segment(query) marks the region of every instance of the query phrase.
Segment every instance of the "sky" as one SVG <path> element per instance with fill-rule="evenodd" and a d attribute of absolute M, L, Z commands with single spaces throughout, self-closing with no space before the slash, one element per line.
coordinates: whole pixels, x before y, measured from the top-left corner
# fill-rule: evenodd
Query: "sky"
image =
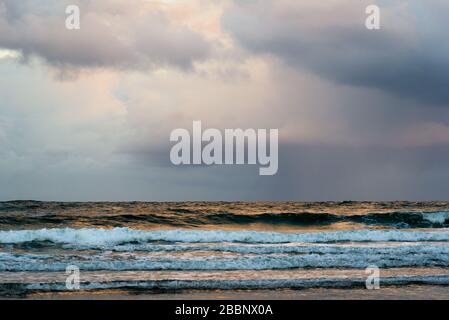
<path fill-rule="evenodd" d="M 444 0 L 300 0 L 163 0 L 0 0 L 0 200 L 24 199 L 66 201 L 292 200 L 304 201 L 381 200 L 449 200 L 449 70 L 449 2 Z M 258 166 L 244 165 L 212 166 L 174 166 L 170 161 L 170 131 L 179 128 L 191 129 L 194 120 L 200 120 L 205 128 L 279 129 L 279 169 L 275 176 L 259 176 Z M 79 5 L 81 17 L 80 30 L 68 30 L 65 26 L 67 5 Z M 380 6 L 380 30 L 367 30 L 365 8 L 371 4 Z"/>

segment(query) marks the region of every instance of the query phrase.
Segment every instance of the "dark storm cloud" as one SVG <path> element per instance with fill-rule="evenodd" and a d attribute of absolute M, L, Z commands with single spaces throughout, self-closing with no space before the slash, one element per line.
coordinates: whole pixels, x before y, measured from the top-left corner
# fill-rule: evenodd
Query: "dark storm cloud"
<path fill-rule="evenodd" d="M 323 145 L 319 146 L 315 145 L 283 144 L 280 148 L 280 161 L 278 175 L 266 179 L 258 177 L 252 191 L 251 198 L 257 198 L 279 200 L 286 200 L 293 199 L 306 201 L 377 200 L 381 201 L 394 200 L 443 200 L 449 198 L 449 191 L 447 184 L 449 177 L 449 169 L 446 162 L 449 157 L 449 149 L 445 146 L 409 147 L 399 148 L 377 147 L 350 147 Z"/>
<path fill-rule="evenodd" d="M 290 65 L 308 70 L 339 83 L 379 89 L 404 98 L 416 99 L 425 103 L 444 105 L 449 105 L 449 39 L 446 32 L 449 27 L 447 17 L 441 13 L 441 9 L 448 7 L 438 0 L 422 3 L 415 1 L 385 1 L 381 7 L 381 30 L 372 31 L 365 28 L 365 8 L 368 1 L 335 1 L 328 5 L 313 4 L 309 1 L 302 2 L 270 1 L 258 1 L 243 4 L 237 3 L 226 12 L 222 20 L 223 25 L 241 45 L 257 53 L 268 53 L 278 56 Z"/>

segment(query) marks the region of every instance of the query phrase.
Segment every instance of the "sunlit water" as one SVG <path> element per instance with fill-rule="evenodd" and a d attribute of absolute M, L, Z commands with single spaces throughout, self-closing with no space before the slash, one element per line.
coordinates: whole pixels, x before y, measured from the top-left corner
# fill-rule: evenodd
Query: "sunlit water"
<path fill-rule="evenodd" d="M 215 296 L 234 294 L 265 297 L 274 291 L 293 297 L 300 297 L 307 292 L 318 297 L 325 297 L 326 292 L 357 292 L 365 289 L 368 265 L 380 267 L 381 287 L 387 298 L 393 291 L 400 297 L 405 289 L 433 298 L 446 298 L 449 286 L 449 202 L 414 203 L 410 202 L 378 203 L 369 202 L 301 203 L 288 202 L 228 203 L 191 202 L 187 203 L 49 203 L 25 201 L 0 203 L 0 296 L 5 297 L 44 297 L 54 294 L 65 297 L 81 293 L 89 298 L 114 293 L 138 295 L 148 297 L 164 294 L 181 294 L 194 297 L 200 292 L 215 292 Z M 66 266 L 75 266 L 80 269 L 80 291 L 72 292 L 66 286 Z"/>

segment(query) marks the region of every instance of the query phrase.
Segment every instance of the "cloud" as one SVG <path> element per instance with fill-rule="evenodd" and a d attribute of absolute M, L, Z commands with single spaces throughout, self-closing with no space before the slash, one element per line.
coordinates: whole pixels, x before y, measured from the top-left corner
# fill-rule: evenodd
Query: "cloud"
<path fill-rule="evenodd" d="M 408 146 L 418 146 L 441 145 L 449 145 L 449 127 L 447 124 L 436 122 L 425 122 L 417 125 L 411 126 L 408 128 L 404 129 L 402 133 L 392 142 L 397 145 Z"/>
<path fill-rule="evenodd" d="M 38 56 L 50 64 L 59 67 L 88 68 L 145 69 L 170 65 L 182 68 L 189 68 L 194 61 L 205 59 L 211 48 L 211 43 L 201 34 L 184 25 L 177 24 L 168 17 L 164 11 L 146 1 L 110 1 L 104 0 L 90 1 L 86 0 L 70 1 L 47 0 L 38 2 L 29 0 L 20 1 L 10 0 L 0 0 L 0 47 L 21 52 L 25 59 L 34 56 Z M 81 29 L 76 31 L 65 29 L 65 7 L 70 4 L 78 4 L 81 12 Z"/>
<path fill-rule="evenodd" d="M 93 0 L 72 1 L 79 4 L 82 12 L 82 28 L 79 33 L 66 31 L 64 27 L 66 1 L 0 0 L 0 48 L 0 110 L 0 199 L 26 198 L 62 200 L 255 200 L 435 199 L 448 197 L 449 109 L 437 106 L 446 102 L 442 89 L 448 43 L 442 40 L 440 26 L 448 5 L 436 0 L 420 16 L 414 13 L 422 8 L 413 1 L 390 1 L 382 8 L 382 33 L 368 32 L 364 27 L 364 1 L 235 1 L 187 1 Z M 206 128 L 276 128 L 280 130 L 279 173 L 272 177 L 259 177 L 257 166 L 175 167 L 169 161 L 170 131 L 177 128 L 191 129 L 193 120 L 201 120 Z M 55 68 L 61 77 L 72 81 L 56 81 L 53 75 Z M 16 62 L 36 56 L 26 64 Z M 154 67 L 153 72 L 134 72 Z M 83 77 L 72 76 L 82 71 Z"/>
<path fill-rule="evenodd" d="M 317 1 L 256 0 L 248 2 L 234 1 L 232 6 L 226 11 L 222 19 L 222 25 L 242 46 L 256 53 L 274 55 L 296 68 L 304 69 L 341 84 L 378 89 L 410 100 L 414 99 L 430 104 L 449 106 L 449 59 L 449 43 L 446 32 L 449 26 L 447 17 L 440 12 L 449 6 L 440 0 L 432 1 L 432 5 L 414 0 L 410 1 L 400 0 L 385 2 L 378 1 L 381 8 L 381 30 L 373 31 L 365 29 L 365 7 L 373 2 L 356 0 L 346 1 L 335 0 L 324 3 Z"/>
<path fill-rule="evenodd" d="M 283 152 L 280 156 L 279 173 L 269 181 L 258 180 L 256 193 L 263 194 L 262 198 L 272 198 L 280 200 L 293 199 L 306 201 L 355 200 L 389 201 L 406 200 L 438 200 L 447 199 L 448 195 L 447 185 L 449 177 L 449 171 L 447 164 L 449 153 L 447 146 L 414 146 L 398 148 L 375 147 L 371 146 L 363 147 L 359 146 L 354 147 L 284 144 L 279 147 Z"/>

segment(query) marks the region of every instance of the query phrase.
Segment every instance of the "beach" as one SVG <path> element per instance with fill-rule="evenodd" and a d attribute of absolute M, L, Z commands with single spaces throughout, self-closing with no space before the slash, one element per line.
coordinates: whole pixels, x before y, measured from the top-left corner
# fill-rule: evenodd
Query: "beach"
<path fill-rule="evenodd" d="M 401 287 L 388 287 L 377 290 L 355 289 L 323 289 L 318 288 L 301 290 L 281 289 L 274 291 L 268 290 L 234 291 L 230 290 L 224 291 L 196 291 L 173 293 L 165 293 L 155 292 L 143 294 L 139 294 L 116 290 L 117 291 L 109 290 L 96 292 L 48 293 L 29 294 L 28 299 L 37 300 L 142 300 L 237 300 L 241 301 L 250 300 L 360 300 L 447 300 L 449 296 L 449 286 L 437 286 L 427 285 L 423 286 L 415 285 Z"/>

